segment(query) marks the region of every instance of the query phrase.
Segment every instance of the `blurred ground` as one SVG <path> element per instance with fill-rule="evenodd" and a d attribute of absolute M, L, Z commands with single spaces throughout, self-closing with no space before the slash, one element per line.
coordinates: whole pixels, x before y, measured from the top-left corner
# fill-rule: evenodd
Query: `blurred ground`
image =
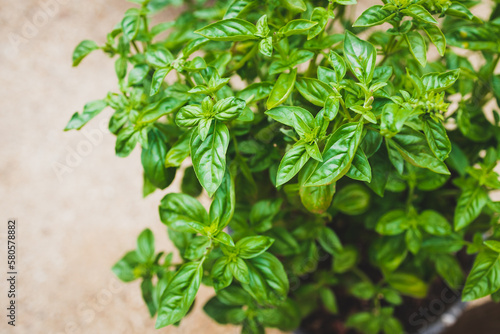
<path fill-rule="evenodd" d="M 137 148 L 129 158 L 121 159 L 114 156 L 114 138 L 105 128 L 111 111 L 106 111 L 90 123 L 83 132 L 62 132 L 72 113 L 91 100 L 103 98 L 108 90 L 116 90 L 113 64 L 106 56 L 98 52 L 92 54 L 77 69 L 71 68 L 71 55 L 74 47 L 83 39 L 91 39 L 103 44 L 106 34 L 121 19 L 123 12 L 133 4 L 122 0 L 22 0 L 0 0 L 0 50 L 0 99 L 3 107 L 0 114 L 0 213 L 1 250 L 4 249 L 7 218 L 18 218 L 18 316 L 16 329 L 6 325 L 4 310 L 0 315 L 0 333 L 46 333 L 50 334 L 73 333 L 165 333 L 176 334 L 204 333 L 239 334 L 239 328 L 217 325 L 199 309 L 212 294 L 210 289 L 202 288 L 194 311 L 179 327 L 156 330 L 141 299 L 138 284 L 124 284 L 117 281 L 109 269 L 126 251 L 135 247 L 135 238 L 146 226 L 154 230 L 158 249 L 173 251 L 157 213 L 157 205 L 167 191 L 176 191 L 179 180 L 167 190 L 142 199 L 142 169 Z M 3 250 L 0 254 L 0 309 L 5 310 L 6 294 L 4 280 L 6 261 Z M 371 1 L 359 1 L 365 6 Z"/>

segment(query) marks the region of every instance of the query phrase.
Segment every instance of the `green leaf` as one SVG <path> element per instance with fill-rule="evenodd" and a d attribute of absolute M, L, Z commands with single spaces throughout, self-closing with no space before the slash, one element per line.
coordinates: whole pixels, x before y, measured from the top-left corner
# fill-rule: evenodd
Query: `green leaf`
<path fill-rule="evenodd" d="M 179 137 L 172 147 L 168 152 L 165 158 L 165 167 L 179 167 L 182 163 L 190 154 L 190 149 L 189 145 L 191 136 L 193 131 L 187 131 Z"/>
<path fill-rule="evenodd" d="M 231 284 L 233 279 L 233 275 L 227 266 L 227 262 L 228 258 L 224 256 L 216 260 L 216 261 L 212 267 L 211 276 L 216 292 L 223 289 L 227 287 Z"/>
<path fill-rule="evenodd" d="M 271 82 L 260 82 L 256 83 L 252 83 L 236 94 L 237 97 L 244 100 L 248 103 L 251 101 L 256 101 L 261 100 L 267 97 L 270 93 L 272 91 L 273 85 Z"/>
<path fill-rule="evenodd" d="M 269 30 L 267 15 L 264 15 L 260 17 L 256 24 L 257 31 L 255 35 L 258 37 L 265 39 L 268 35 L 270 32 L 270 28 Z M 272 43 L 272 38 L 271 41 Z"/>
<path fill-rule="evenodd" d="M 233 18 L 219 21 L 209 25 L 194 32 L 205 37 L 211 40 L 220 41 L 242 41 L 254 39 L 259 38 L 254 35 L 258 32 L 256 26 L 251 23 L 241 19 Z"/>
<path fill-rule="evenodd" d="M 234 241 L 233 241 L 231 236 L 223 231 L 220 231 L 217 235 L 213 236 L 213 239 L 225 245 L 234 247 Z"/>
<path fill-rule="evenodd" d="M 441 121 L 437 121 L 431 117 L 427 117 L 423 123 L 424 127 L 424 132 L 426 136 L 429 146 L 435 155 L 442 161 L 443 161 L 447 158 L 451 151 L 451 143 L 447 135 L 447 131 Z"/>
<path fill-rule="evenodd" d="M 313 104 L 318 106 L 323 107 L 329 95 L 334 94 L 333 89 L 328 85 L 317 79 L 309 78 L 300 78 L 295 84 L 300 94 L 307 100 Z"/>
<path fill-rule="evenodd" d="M 371 182 L 372 174 L 370 165 L 368 160 L 365 154 L 359 147 L 354 157 L 350 169 L 345 175 L 355 180 L 363 181 L 367 182 Z"/>
<path fill-rule="evenodd" d="M 83 59 L 93 51 L 99 49 L 99 46 L 93 41 L 89 40 L 85 40 L 81 42 L 80 42 L 73 52 L 72 58 L 73 62 L 72 66 L 76 67 L 77 66 L 78 66 Z"/>
<path fill-rule="evenodd" d="M 354 157 L 360 141 L 363 127 L 362 123 L 347 123 L 336 130 L 334 134 L 328 139 L 323 152 L 323 162 L 318 162 L 313 172 L 309 178 L 305 183 L 304 186 L 319 186 L 333 183 L 346 174 Z"/>
<path fill-rule="evenodd" d="M 292 91 L 294 86 L 297 72 L 297 68 L 293 68 L 289 73 L 281 73 L 276 82 L 271 92 L 266 104 L 267 109 L 271 109 L 279 105 L 284 103 Z"/>
<path fill-rule="evenodd" d="M 182 54 L 186 57 L 190 56 L 193 53 L 197 51 L 207 44 L 209 41 L 209 39 L 203 37 L 194 39 L 186 45 L 182 51 Z"/>
<path fill-rule="evenodd" d="M 333 314 L 337 314 L 338 312 L 338 308 L 336 298 L 334 292 L 330 289 L 324 287 L 320 289 L 320 296 L 323 304 L 327 310 Z"/>
<path fill-rule="evenodd" d="M 143 109 L 139 115 L 136 120 L 136 124 L 141 126 L 150 123 L 154 122 L 160 118 L 168 114 L 172 113 L 176 111 L 185 104 L 186 100 L 179 100 L 171 97 L 167 97 L 159 101 L 148 105 Z"/>
<path fill-rule="evenodd" d="M 425 33 L 426 32 L 430 39 L 436 47 L 438 51 L 441 56 L 444 56 L 446 49 L 446 40 L 444 35 L 439 27 L 433 25 L 429 25 L 425 27 L 424 28 Z"/>
<path fill-rule="evenodd" d="M 243 288 L 260 304 L 265 305 L 271 304 L 276 305 L 282 302 L 287 296 L 289 288 L 289 284 L 287 276 L 282 263 L 272 254 L 266 252 L 256 257 L 248 260 L 247 263 L 249 271 L 249 276 L 250 280 L 249 284 L 243 284 Z"/>
<path fill-rule="evenodd" d="M 128 85 L 131 86 L 141 84 L 144 79 L 146 76 L 149 70 L 149 66 L 146 64 L 139 64 L 141 65 L 137 65 L 130 71 L 128 79 Z"/>
<path fill-rule="evenodd" d="M 331 229 L 325 226 L 319 230 L 318 241 L 323 249 L 330 254 L 335 255 L 343 250 L 343 247 L 340 240 L 335 232 Z"/>
<path fill-rule="evenodd" d="M 197 130 L 193 134 L 190 141 L 191 155 L 195 171 L 200 183 L 211 197 L 219 187 L 223 179 L 226 167 L 226 154 L 230 138 L 229 131 L 226 125 L 220 122 L 214 122 L 209 131 L 205 140 L 202 140 L 200 135 Z"/>
<path fill-rule="evenodd" d="M 156 95 L 159 91 L 160 90 L 164 80 L 167 75 L 171 70 L 171 66 L 166 68 L 161 68 L 155 71 L 153 75 L 150 91 L 150 96 Z"/>
<path fill-rule="evenodd" d="M 199 262 L 191 262 L 183 265 L 171 280 L 162 295 L 160 300 L 160 304 L 158 308 L 158 315 L 155 326 L 157 329 L 176 323 L 186 315 L 193 303 L 200 285 L 203 274 L 203 261 Z"/>
<path fill-rule="evenodd" d="M 458 200 L 457 205 L 455 209 L 454 220 L 454 227 L 456 231 L 458 231 L 466 227 L 476 219 L 479 215 L 489 199 L 488 195 L 484 188 L 477 185 L 470 185 L 463 190 Z"/>
<path fill-rule="evenodd" d="M 236 247 L 238 251 L 238 256 L 244 259 L 249 259 L 254 258 L 260 255 L 266 251 L 274 243 L 274 239 L 264 236 L 254 236 L 252 237 L 247 237 L 243 238 L 236 243 Z"/>
<path fill-rule="evenodd" d="M 242 306 L 237 306 L 227 305 L 221 302 L 218 297 L 213 297 L 204 305 L 203 309 L 208 315 L 218 323 L 223 324 L 239 324 L 243 321 L 245 317 L 245 313 L 241 307 Z M 227 289 L 221 290 L 223 291 Z"/>
<path fill-rule="evenodd" d="M 262 200 L 253 205 L 252 210 L 251 208 L 249 219 L 253 227 L 256 232 L 261 233 L 271 228 L 272 226 L 272 221 L 277 214 L 279 213 L 282 202 L 281 198 L 274 200 Z"/>
<path fill-rule="evenodd" d="M 78 130 L 80 129 L 93 118 L 99 114 L 103 110 L 108 106 L 107 102 L 103 100 L 96 100 L 91 102 L 90 102 L 85 105 L 82 113 L 75 112 L 66 126 L 64 130 L 66 131 L 75 129 Z"/>
<path fill-rule="evenodd" d="M 399 273 L 393 273 L 386 277 L 386 281 L 390 284 L 389 285 L 403 294 L 416 298 L 424 298 L 427 294 L 427 287 L 426 283 L 416 276 L 408 273 L 397 272 Z"/>
<path fill-rule="evenodd" d="M 329 185 L 314 187 L 300 187 L 299 193 L 301 201 L 304 206 L 308 211 L 313 213 L 320 214 L 325 213 L 331 205 L 333 197 L 335 193 L 335 184 L 329 184 Z"/>
<path fill-rule="evenodd" d="M 176 116 L 176 124 L 180 127 L 192 127 L 197 125 L 203 117 L 203 111 L 201 105 L 186 105 L 180 109 Z"/>
<path fill-rule="evenodd" d="M 404 159 L 415 166 L 429 169 L 437 173 L 449 175 L 450 173 L 443 162 L 436 158 L 428 146 L 425 136 L 419 132 L 408 128 L 403 128 L 403 130 L 392 138 L 388 140 L 389 147 L 397 149 Z"/>
<path fill-rule="evenodd" d="M 318 23 L 303 19 L 295 19 L 297 20 L 292 20 L 288 22 L 285 26 L 280 29 L 279 32 L 280 33 L 287 37 L 293 35 L 302 34 L 306 34 L 311 28 L 315 27 Z"/>
<path fill-rule="evenodd" d="M 437 24 L 437 22 L 432 16 L 423 6 L 415 4 L 411 4 L 407 9 L 402 10 L 402 14 L 403 13 L 419 20 L 426 23 L 433 24 Z"/>
<path fill-rule="evenodd" d="M 121 22 L 121 26 L 124 34 L 130 42 L 136 38 L 140 27 L 140 22 L 141 16 L 139 10 L 135 8 L 131 8 L 126 12 L 125 16 Z"/>
<path fill-rule="evenodd" d="M 349 270 L 353 268 L 356 264 L 358 256 L 357 250 L 353 247 L 347 246 L 341 251 L 336 253 L 333 260 L 333 264 L 332 268 L 335 273 L 344 273 Z"/>
<path fill-rule="evenodd" d="M 347 67 L 346 69 L 346 64 L 344 60 L 339 54 L 332 50 L 329 53 L 328 58 L 334 71 L 335 75 L 335 80 L 334 78 L 335 83 L 340 83 L 341 79 L 342 80 L 346 73 Z"/>
<path fill-rule="evenodd" d="M 145 54 L 146 58 L 146 61 L 151 65 L 158 68 L 163 68 L 168 66 L 174 61 L 174 57 L 169 50 L 163 47 L 156 47 L 158 48 L 153 48 L 148 50 Z"/>
<path fill-rule="evenodd" d="M 159 209 L 160 217 L 161 221 L 171 229 L 181 232 L 192 232 L 201 226 L 208 225 L 209 219 L 208 215 L 205 209 L 198 200 L 188 195 L 180 193 L 169 193 L 161 201 Z"/>
<path fill-rule="evenodd" d="M 299 128 L 296 122 L 297 119 L 301 119 L 309 128 L 313 128 L 315 126 L 314 119 L 312 115 L 309 111 L 305 109 L 300 107 L 286 106 L 278 107 L 266 111 L 265 113 L 273 119 L 281 123 L 294 128 Z M 295 117 L 292 115 L 294 113 Z"/>
<path fill-rule="evenodd" d="M 491 294 L 499 290 L 500 286 L 500 254 L 489 249 L 485 249 L 478 254 L 474 262 L 474 264 L 467 278 L 462 294 L 462 301 L 471 301 Z"/>
<path fill-rule="evenodd" d="M 246 106 L 246 102 L 238 98 L 233 97 L 229 97 L 218 101 L 213 107 L 215 113 L 215 118 L 222 121 L 227 121 L 232 120 L 238 118 L 242 111 Z"/>
<path fill-rule="evenodd" d="M 420 33 L 412 31 L 404 35 L 407 42 L 410 51 L 414 58 L 419 62 L 422 67 L 425 67 L 427 63 L 427 48 L 426 43 L 424 39 Z"/>
<path fill-rule="evenodd" d="M 133 127 L 122 128 L 118 134 L 116 143 L 115 148 L 115 152 L 117 156 L 122 157 L 126 157 L 132 152 L 136 145 L 138 140 L 139 134 Z"/>
<path fill-rule="evenodd" d="M 136 250 L 126 253 L 124 257 L 117 262 L 112 268 L 113 273 L 123 282 L 130 282 L 138 278 L 134 269 L 142 262 L 138 255 Z"/>
<path fill-rule="evenodd" d="M 154 287 L 151 278 L 147 278 L 142 281 L 141 286 L 141 290 L 143 299 L 145 302 L 148 308 L 151 317 L 153 317 L 156 313 L 156 306 L 153 300 Z"/>
<path fill-rule="evenodd" d="M 379 25 L 390 20 L 395 16 L 395 13 L 391 13 L 390 11 L 382 9 L 383 6 L 379 5 L 376 5 L 369 8 L 362 13 L 353 24 L 353 27 L 369 27 Z"/>
<path fill-rule="evenodd" d="M 408 249 L 411 253 L 416 254 L 417 254 L 421 247 L 422 241 L 422 233 L 417 228 L 411 227 L 406 231 L 405 235 L 405 239 Z"/>
<path fill-rule="evenodd" d="M 227 171 L 220 186 L 215 193 L 214 198 L 211 204 L 209 212 L 210 220 L 211 224 L 215 224 L 218 231 L 222 231 L 229 223 L 233 216 L 235 208 L 235 197 L 234 180 Z"/>
<path fill-rule="evenodd" d="M 464 281 L 464 274 L 461 267 L 459 262 L 454 256 L 447 254 L 439 254 L 437 255 L 433 255 L 433 259 L 435 263 L 437 273 L 442 277 L 451 288 L 456 289 L 460 288 Z"/>
<path fill-rule="evenodd" d="M 419 215 L 418 220 L 419 225 L 428 233 L 432 235 L 441 236 L 449 235 L 452 231 L 451 226 L 447 220 L 442 215 L 435 211 L 431 210 L 425 210 Z"/>
<path fill-rule="evenodd" d="M 320 34 L 325 28 L 328 21 L 328 17 L 326 8 L 321 7 L 315 7 L 311 15 L 311 20 L 312 22 L 316 22 L 317 24 L 308 31 L 308 40 L 312 39 Z"/>
<path fill-rule="evenodd" d="M 422 81 L 424 85 L 426 90 L 429 91 L 440 92 L 452 86 L 459 77 L 460 72 L 459 68 L 455 70 L 453 70 L 441 73 L 429 73 L 423 76 Z"/>
<path fill-rule="evenodd" d="M 354 183 L 343 187 L 337 193 L 334 198 L 332 206 L 337 209 L 341 212 L 347 215 L 359 215 L 365 212 L 369 208 L 370 200 L 370 195 L 367 189 L 362 185 L 358 183 Z"/>
<path fill-rule="evenodd" d="M 500 241 L 492 240 L 486 240 L 488 241 L 484 241 L 484 245 L 491 249 L 492 250 L 498 253 L 500 253 Z"/>
<path fill-rule="evenodd" d="M 154 261 L 155 250 L 154 235 L 150 229 L 144 229 L 138 237 L 137 242 L 137 254 L 141 261 L 141 262 L 146 263 Z"/>
<path fill-rule="evenodd" d="M 175 176 L 176 169 L 172 168 L 165 168 L 164 164 L 167 153 L 166 138 L 161 132 L 160 130 L 152 128 L 148 133 L 148 147 L 142 149 L 141 158 L 141 162 L 143 166 L 145 175 L 152 184 L 157 188 L 164 189 L 171 184 Z"/>
<path fill-rule="evenodd" d="M 285 154 L 282 159 L 278 168 L 276 182 L 277 187 L 287 182 L 295 176 L 302 168 L 306 164 L 310 157 L 305 148 L 305 144 L 296 144 L 289 150 Z"/>
<path fill-rule="evenodd" d="M 376 226 L 376 230 L 379 234 L 386 235 L 395 235 L 400 234 L 407 230 L 411 226 L 411 221 L 408 217 L 408 214 L 404 210 L 400 209 L 396 209 L 388 212 L 381 217 L 378 221 Z"/>
<path fill-rule="evenodd" d="M 344 42 L 344 56 L 347 61 L 347 63 L 353 74 L 357 77 L 359 81 L 367 85 L 372 79 L 376 63 L 376 51 L 373 45 L 359 38 L 350 32 L 346 31 Z"/>
<path fill-rule="evenodd" d="M 452 2 L 446 11 L 446 14 L 452 16 L 463 18 L 470 20 L 474 20 L 474 14 L 471 13 L 469 9 L 462 4 L 458 2 Z"/>

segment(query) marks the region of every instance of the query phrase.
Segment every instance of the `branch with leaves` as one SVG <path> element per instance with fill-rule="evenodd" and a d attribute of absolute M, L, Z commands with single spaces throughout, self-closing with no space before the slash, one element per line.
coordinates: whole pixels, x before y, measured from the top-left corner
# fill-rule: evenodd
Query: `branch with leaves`
<path fill-rule="evenodd" d="M 139 143 L 144 174 L 143 196 L 168 187 L 189 157 L 192 165 L 185 169 L 180 193 L 166 194 L 159 207 L 160 217 L 181 257 L 175 264 L 173 254 L 156 253 L 152 231 L 144 230 L 137 240 L 137 249 L 126 254 L 112 269 L 123 282 L 141 279 L 142 294 L 157 328 L 178 324 L 192 308 L 200 283 L 213 287 L 216 295 L 203 308 L 216 322 L 242 325 L 242 333 L 263 333 L 268 326 L 290 331 L 300 326 L 302 320 L 321 310 L 334 314 L 332 318 L 364 333 L 404 333 L 405 327 L 397 316 L 404 297 L 424 299 L 431 284 L 441 281 L 456 290 L 463 286 L 462 299 L 467 301 L 490 295 L 500 301 L 500 203 L 490 199 L 489 192 L 500 188 L 496 167 L 500 154 L 500 115 L 495 107 L 489 120 L 484 111 L 493 99 L 500 105 L 500 76 L 494 72 L 500 58 L 500 6 L 494 3 L 489 19 L 482 20 L 472 14 L 473 1 L 388 0 L 371 7 L 353 20 L 346 8 L 357 3 L 353 0 L 251 0 L 217 1 L 209 6 L 202 0 L 184 2 L 182 14 L 174 21 L 151 25 L 151 17 L 182 1 L 134 0 L 140 7 L 129 9 L 102 46 L 87 40 L 79 44 L 73 54 L 74 67 L 94 50 L 102 50 L 114 59 L 119 90 L 90 103 L 72 116 L 65 130 L 79 129 L 109 106 L 113 111 L 108 127 L 116 137 L 116 155 L 126 158 Z M 204 191 L 212 200 L 208 213 L 196 198 Z M 483 59 L 479 68 L 471 63 L 460 48 Z M 460 260 L 459 253 L 475 254 L 474 264 Z M 337 298 L 366 301 L 364 303 L 338 303 Z M 450 109 L 450 95 L 458 96 L 458 106 Z M 427 58 L 429 48 L 438 50 L 435 58 Z"/>

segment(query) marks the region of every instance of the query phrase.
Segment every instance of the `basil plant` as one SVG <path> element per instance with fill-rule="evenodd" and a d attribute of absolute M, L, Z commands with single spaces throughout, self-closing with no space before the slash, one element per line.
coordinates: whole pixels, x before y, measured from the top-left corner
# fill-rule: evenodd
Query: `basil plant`
<path fill-rule="evenodd" d="M 138 146 L 144 171 L 144 196 L 170 185 L 177 173 L 182 173 L 182 193 L 167 193 L 159 205 L 159 216 L 180 256 L 156 251 L 153 233 L 147 229 L 138 236 L 136 249 L 127 253 L 112 269 L 125 282 L 140 280 L 143 298 L 152 317 L 156 316 L 156 328 L 179 324 L 193 306 L 200 284 L 212 287 L 216 295 L 203 306 L 207 314 L 220 324 L 240 324 L 242 333 L 264 333 L 269 326 L 290 332 L 316 315 L 361 333 L 404 333 L 410 326 L 399 310 L 409 303 L 426 298 L 432 286 L 449 287 L 460 292 L 463 302 L 489 296 L 500 301 L 500 205 L 489 194 L 500 186 L 495 168 L 500 157 L 499 132 L 500 75 L 494 73 L 500 57 L 500 2 L 490 2 L 483 18 L 471 14 L 479 1 L 384 0 L 352 18 L 357 0 L 216 0 L 129 0 L 135 4 L 100 45 L 86 39 L 73 52 L 74 67 L 94 50 L 101 50 L 113 58 L 119 87 L 102 99 L 90 102 L 72 116 L 65 130 L 78 130 L 107 107 L 113 111 L 108 128 L 116 137 L 116 155 L 126 157 Z M 181 8 L 177 19 L 163 23 L 157 15 L 173 9 Z M 212 199 L 208 210 L 196 199 L 203 193 Z"/>

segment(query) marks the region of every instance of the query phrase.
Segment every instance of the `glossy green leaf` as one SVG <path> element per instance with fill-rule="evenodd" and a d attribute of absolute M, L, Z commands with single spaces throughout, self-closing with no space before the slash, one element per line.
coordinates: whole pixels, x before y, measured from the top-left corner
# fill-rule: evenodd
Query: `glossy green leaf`
<path fill-rule="evenodd" d="M 405 38 L 407 42 L 410 51 L 414 58 L 419 62 L 421 66 L 425 67 L 427 63 L 427 46 L 425 41 L 421 34 L 417 32 L 413 31 L 405 34 Z"/>
<path fill-rule="evenodd" d="M 344 40 L 344 56 L 347 61 L 347 63 L 352 72 L 358 79 L 362 83 L 368 84 L 372 79 L 376 63 L 376 51 L 373 45 L 357 37 L 353 34 L 349 32 L 346 32 Z"/>
<path fill-rule="evenodd" d="M 254 236 L 252 237 L 247 237 L 243 238 L 236 243 L 236 248 L 238 251 L 238 256 L 244 259 L 249 259 L 254 258 L 260 255 L 266 251 L 274 243 L 274 239 L 264 236 Z"/>
<path fill-rule="evenodd" d="M 315 7 L 311 15 L 311 20 L 312 22 L 316 22 L 317 24 L 308 31 L 308 40 L 309 40 L 319 35 L 325 28 L 328 21 L 328 17 L 326 8 L 321 7 Z"/>
<path fill-rule="evenodd" d="M 435 155 L 442 161 L 443 161 L 447 158 L 451 151 L 451 143 L 447 135 L 447 131 L 441 121 L 437 121 L 429 117 L 424 120 L 423 124 L 424 132 L 428 142 L 429 146 Z"/>
<path fill-rule="evenodd" d="M 214 122 L 205 140 L 202 140 L 200 135 L 196 130 L 193 134 L 190 141 L 191 155 L 196 174 L 203 188 L 208 192 L 209 196 L 213 195 L 222 182 L 226 167 L 226 152 L 229 144 L 230 136 L 227 126 L 219 122 Z"/>
<path fill-rule="evenodd" d="M 78 45 L 75 49 L 72 56 L 73 64 L 74 67 L 79 65 L 82 60 L 93 51 L 99 49 L 99 46 L 93 41 L 89 40 L 85 40 L 78 44 Z"/>
<path fill-rule="evenodd" d="M 74 129 L 78 130 L 80 129 L 93 118 L 99 114 L 108 105 L 106 101 L 102 100 L 98 100 L 87 103 L 85 106 L 82 113 L 77 113 L 79 112 L 74 113 L 64 130 L 66 131 Z"/>
<path fill-rule="evenodd" d="M 323 162 L 318 162 L 314 170 L 314 171 L 305 183 L 304 186 L 319 186 L 333 183 L 344 175 L 349 169 L 351 163 L 354 158 L 357 148 L 360 142 L 363 127 L 361 123 L 349 123 L 342 126 L 328 139 L 323 152 Z"/>
<path fill-rule="evenodd" d="M 423 76 L 422 81 L 427 91 L 432 91 L 439 92 L 444 90 L 452 86 L 459 77 L 460 70 L 454 70 L 441 73 L 429 73 Z"/>
<path fill-rule="evenodd" d="M 281 33 L 285 36 L 288 36 L 300 34 L 307 34 L 310 29 L 318 25 L 318 23 L 316 22 L 311 21 L 303 19 L 296 19 L 290 21 L 283 27 L 279 30 L 279 33 Z"/>
<path fill-rule="evenodd" d="M 458 199 L 457 205 L 455 209 L 454 220 L 454 227 L 456 231 L 458 231 L 466 227 L 471 223 L 477 218 L 488 201 L 489 200 L 487 192 L 481 187 L 477 185 L 471 185 L 464 189 Z"/>
<path fill-rule="evenodd" d="M 276 186 L 279 186 L 287 182 L 295 176 L 302 168 L 307 162 L 311 158 L 307 152 L 304 144 L 296 144 L 289 150 L 285 154 L 282 159 L 278 168 L 276 182 Z"/>
<path fill-rule="evenodd" d="M 176 323 L 184 317 L 193 303 L 200 285 L 203 274 L 203 262 L 191 262 L 183 265 L 169 282 L 161 297 L 160 304 L 158 308 L 158 315 L 155 326 L 157 329 Z"/>
<path fill-rule="evenodd" d="M 424 27 L 424 30 L 427 34 L 430 39 L 436 47 L 438 51 L 441 56 L 445 56 L 444 55 L 446 48 L 446 39 L 444 35 L 439 27 L 433 25 L 429 25 L 429 26 Z"/>
<path fill-rule="evenodd" d="M 403 13 L 419 20 L 426 23 L 433 24 L 437 24 L 437 22 L 432 16 L 423 6 L 416 4 L 412 4 L 406 9 L 402 10 Z"/>
<path fill-rule="evenodd" d="M 356 20 L 353 25 L 355 27 L 369 27 L 379 25 L 383 23 L 388 21 L 395 16 L 395 13 L 391 13 L 390 11 L 382 9 L 382 5 L 377 5 L 370 7 L 361 14 Z"/>
<path fill-rule="evenodd" d="M 159 210 L 161 221 L 171 229 L 182 232 L 193 232 L 193 229 L 197 229 L 201 225 L 207 225 L 209 221 L 208 215 L 204 207 L 194 198 L 188 195 L 180 193 L 171 193 L 162 198 Z"/>
<path fill-rule="evenodd" d="M 474 262 L 474 264 L 467 278 L 462 294 L 462 301 L 470 301 L 484 297 L 493 293 L 500 289 L 500 254 L 491 250 L 487 249 L 478 254 Z"/>
<path fill-rule="evenodd" d="M 229 19 L 218 21 L 196 31 L 194 32 L 205 37 L 211 40 L 220 41 L 243 41 L 247 40 L 256 39 L 255 33 L 257 33 L 257 28 L 251 23 L 247 21 L 237 18 Z"/>
<path fill-rule="evenodd" d="M 379 234 L 386 235 L 395 235 L 400 234 L 407 230 L 411 226 L 411 221 L 408 215 L 405 211 L 401 209 L 390 211 L 383 215 L 378 221 L 376 226 L 376 230 Z"/>
<path fill-rule="evenodd" d="M 295 68 L 289 72 L 291 73 L 282 73 L 278 78 L 271 92 L 266 104 L 267 105 L 267 109 L 271 109 L 279 105 L 284 103 L 292 91 L 294 86 L 297 72 L 297 68 Z"/>
<path fill-rule="evenodd" d="M 395 289 L 399 291 L 403 294 L 416 298 L 424 298 L 427 294 L 427 285 L 419 278 L 411 274 L 407 273 L 397 272 L 399 273 L 392 273 L 390 276 L 386 277 L 386 281 Z"/>
<path fill-rule="evenodd" d="M 329 95 L 334 94 L 333 89 L 328 85 L 317 79 L 309 78 L 302 78 L 297 80 L 295 84 L 300 94 L 307 100 L 313 104 L 319 106 L 323 107 Z"/>
<path fill-rule="evenodd" d="M 406 161 L 418 167 L 427 168 L 437 173 L 444 174 L 450 174 L 445 164 L 436 158 L 428 146 L 425 136 L 419 132 L 408 128 L 406 128 L 389 140 L 388 139 L 389 146 L 397 150 Z"/>
<path fill-rule="evenodd" d="M 428 233 L 432 235 L 441 236 L 449 235 L 452 231 L 451 225 L 449 223 L 442 215 L 435 211 L 431 210 L 425 210 L 419 215 L 418 220 L 419 225 Z"/>
<path fill-rule="evenodd" d="M 143 166 L 145 175 L 152 184 L 157 188 L 164 189 L 171 184 L 175 176 L 176 169 L 172 168 L 166 168 L 164 164 L 168 148 L 166 142 L 166 138 L 158 129 L 153 129 L 148 132 L 148 147 L 142 149 L 141 158 L 141 162 Z"/>

